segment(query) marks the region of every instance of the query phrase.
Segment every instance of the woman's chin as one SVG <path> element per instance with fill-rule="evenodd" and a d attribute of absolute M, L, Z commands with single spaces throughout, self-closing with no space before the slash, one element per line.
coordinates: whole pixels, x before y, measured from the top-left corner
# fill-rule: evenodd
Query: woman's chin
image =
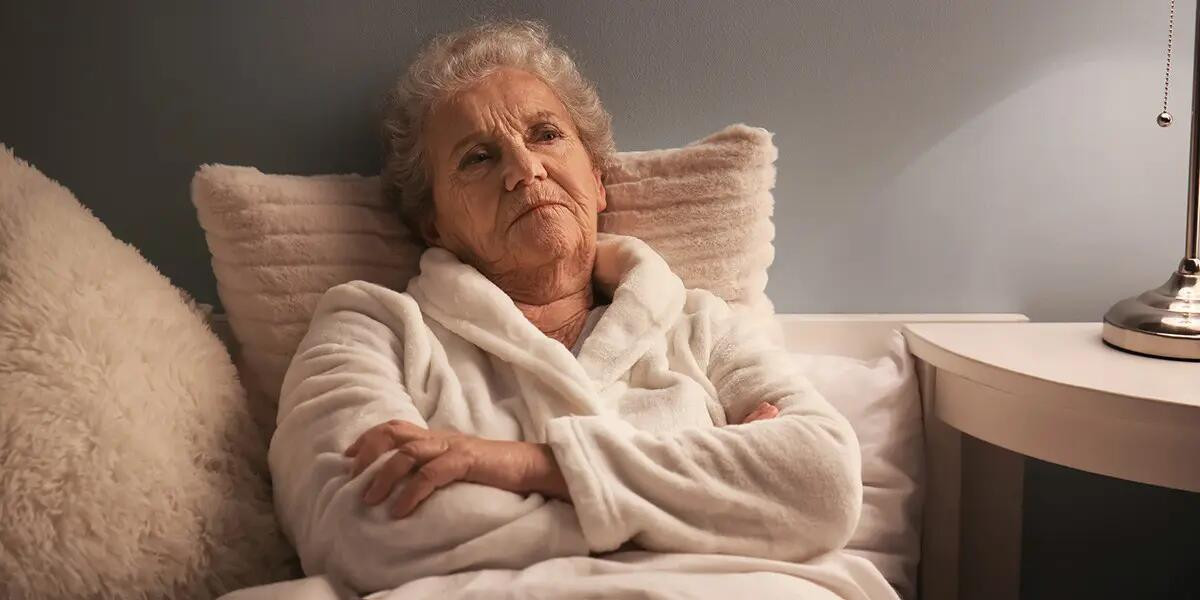
<path fill-rule="evenodd" d="M 565 223 L 548 220 L 542 223 L 535 223 L 533 219 L 526 218 L 515 224 L 509 232 L 509 243 L 515 254 L 524 258 L 523 262 L 540 265 L 570 257 L 576 254 L 583 238 L 577 224 L 573 221 Z"/>

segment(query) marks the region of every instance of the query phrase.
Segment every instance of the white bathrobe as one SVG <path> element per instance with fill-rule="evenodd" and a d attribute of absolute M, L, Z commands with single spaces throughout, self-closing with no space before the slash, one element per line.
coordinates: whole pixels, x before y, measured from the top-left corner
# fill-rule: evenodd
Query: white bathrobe
<path fill-rule="evenodd" d="M 869 562 L 839 552 L 857 523 L 862 499 L 859 446 L 850 425 L 792 368 L 785 352 L 708 291 L 686 290 L 661 257 L 636 238 L 599 235 L 594 281 L 613 301 L 576 355 L 532 325 L 499 287 L 443 249 L 428 249 L 405 294 L 359 280 L 334 287 L 323 296 L 285 377 L 269 458 L 278 515 L 308 575 L 325 574 L 372 598 L 847 598 L 895 598 L 894 592 Z M 485 438 L 549 443 L 567 481 L 571 503 L 459 481 L 432 493 L 407 519 L 393 520 L 386 514 L 402 485 L 383 503 L 369 508 L 360 500 L 373 475 L 395 451 L 388 452 L 355 479 L 342 452 L 366 430 L 389 419 L 403 419 L 431 429 L 451 429 Z M 732 427 L 764 400 L 781 409 L 777 418 Z"/>

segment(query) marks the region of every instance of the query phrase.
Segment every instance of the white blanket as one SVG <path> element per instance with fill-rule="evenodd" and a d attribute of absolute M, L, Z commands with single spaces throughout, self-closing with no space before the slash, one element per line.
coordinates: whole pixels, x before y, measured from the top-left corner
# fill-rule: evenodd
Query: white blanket
<path fill-rule="evenodd" d="M 444 250 L 427 250 L 406 294 L 358 281 L 336 286 L 325 294 L 285 376 L 269 457 L 278 514 L 309 575 L 324 574 L 374 598 L 620 597 L 707 598 L 895 598 L 894 592 L 869 562 L 840 552 L 858 520 L 862 495 L 858 445 L 849 424 L 796 371 L 782 349 L 711 293 L 686 289 L 661 258 L 638 239 L 602 234 L 598 240 L 595 282 L 613 301 L 576 356 L 536 329 L 497 286 Z M 564 473 L 572 503 L 457 482 L 435 492 L 407 518 L 393 521 L 386 513 L 391 500 L 368 508 L 360 499 L 375 471 L 393 454 L 388 452 L 355 479 L 342 453 L 364 430 L 392 418 L 435 429 L 452 429 L 486 438 L 549 442 Z M 781 409 L 778 418 L 732 426 L 763 400 Z"/>

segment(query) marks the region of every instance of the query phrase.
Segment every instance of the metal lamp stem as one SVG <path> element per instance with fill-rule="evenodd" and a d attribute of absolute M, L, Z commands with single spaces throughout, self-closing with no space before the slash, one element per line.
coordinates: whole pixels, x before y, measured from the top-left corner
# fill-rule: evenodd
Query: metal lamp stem
<path fill-rule="evenodd" d="M 1192 102 L 1190 140 L 1189 180 L 1187 206 L 1185 260 L 1200 258 L 1200 241 L 1198 241 L 1198 229 L 1200 229 L 1200 211 L 1197 206 L 1200 202 L 1200 186 L 1198 186 L 1198 171 L 1200 171 L 1200 151 L 1198 151 L 1198 138 L 1200 138 L 1200 5 L 1196 12 L 1196 24 L 1193 69 Z"/>

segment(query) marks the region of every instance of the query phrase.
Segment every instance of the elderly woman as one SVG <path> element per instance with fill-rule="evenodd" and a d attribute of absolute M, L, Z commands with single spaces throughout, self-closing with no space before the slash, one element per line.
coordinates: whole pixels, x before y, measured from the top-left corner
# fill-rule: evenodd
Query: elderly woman
<path fill-rule="evenodd" d="M 398 87 L 389 117 L 385 180 L 407 225 L 429 246 L 406 292 L 354 280 L 325 293 L 285 376 L 270 460 L 280 518 L 309 575 L 326 574 L 362 593 L 390 590 L 388 598 L 542 597 L 879 598 L 895 595 L 869 563 L 839 552 L 856 525 L 861 504 L 858 445 L 850 426 L 788 363 L 786 354 L 710 292 L 688 289 L 653 250 L 637 239 L 597 233 L 597 215 L 607 206 L 603 175 L 613 153 L 609 119 L 592 87 L 537 23 L 489 23 L 436 39 L 421 52 Z"/>

